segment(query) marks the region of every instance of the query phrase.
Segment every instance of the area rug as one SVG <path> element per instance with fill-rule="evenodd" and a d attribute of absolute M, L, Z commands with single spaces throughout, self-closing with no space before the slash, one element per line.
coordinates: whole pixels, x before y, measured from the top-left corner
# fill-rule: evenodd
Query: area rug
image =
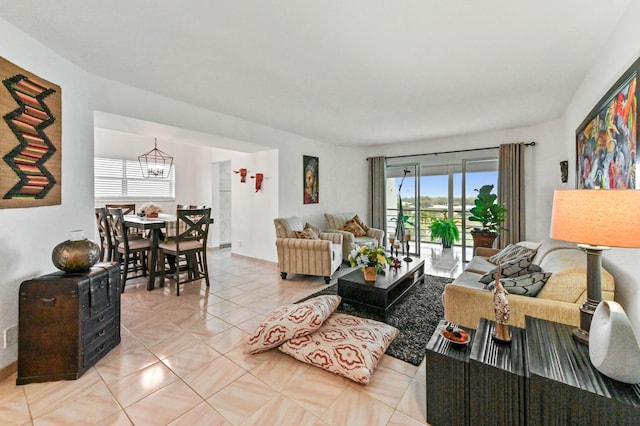
<path fill-rule="evenodd" d="M 378 313 L 359 308 L 343 303 L 338 311 L 361 317 L 369 318 L 384 322 L 401 330 L 398 336 L 387 349 L 386 354 L 417 366 L 421 363 L 425 356 L 427 343 L 437 326 L 440 320 L 444 318 L 444 310 L 441 300 L 441 296 L 445 285 L 453 281 L 454 279 L 425 275 L 425 279 L 414 287 L 408 294 L 388 311 L 386 320 Z M 337 294 L 337 284 L 333 284 L 323 290 L 306 297 L 300 301 L 316 296 L 330 294 Z"/>

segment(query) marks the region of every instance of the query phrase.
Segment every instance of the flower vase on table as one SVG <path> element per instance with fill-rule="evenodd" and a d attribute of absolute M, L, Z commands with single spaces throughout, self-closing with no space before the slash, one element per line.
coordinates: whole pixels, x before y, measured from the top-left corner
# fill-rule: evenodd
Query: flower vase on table
<path fill-rule="evenodd" d="M 367 267 L 363 268 L 364 277 L 365 281 L 374 281 L 376 280 L 377 272 L 376 268 L 373 266 L 369 266 L 371 267 Z"/>
<path fill-rule="evenodd" d="M 381 272 L 385 269 L 387 265 L 391 263 L 391 259 L 385 255 L 385 246 L 375 247 L 368 245 L 358 246 L 354 244 L 349 259 L 351 266 L 357 266 L 363 270 L 365 281 L 375 281 L 376 274 Z"/>

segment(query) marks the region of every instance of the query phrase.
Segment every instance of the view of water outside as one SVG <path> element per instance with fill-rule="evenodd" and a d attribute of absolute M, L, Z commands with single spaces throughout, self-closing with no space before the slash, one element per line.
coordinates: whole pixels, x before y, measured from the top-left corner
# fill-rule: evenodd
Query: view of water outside
<path fill-rule="evenodd" d="M 419 199 L 420 211 L 420 241 L 426 242 L 430 241 L 430 234 L 428 228 L 431 218 L 440 218 L 448 214 L 449 205 L 448 188 L 448 175 L 420 176 L 420 195 Z M 468 218 L 468 211 L 472 206 L 477 194 L 475 190 L 484 185 L 493 184 L 495 193 L 497 193 L 497 171 L 486 171 L 482 172 L 466 172 L 466 201 L 467 205 L 465 211 Z M 404 181 L 401 191 L 401 197 L 404 215 L 409 216 L 407 227 L 415 236 L 415 217 L 417 204 L 415 198 L 415 177 L 408 175 Z M 453 173 L 453 197 L 452 202 L 454 218 L 458 224 L 461 237 L 466 234 L 462 232 L 462 173 Z M 387 209 L 390 220 L 388 227 L 389 232 L 393 235 L 397 213 L 397 209 Z M 470 222 L 467 218 L 466 223 L 467 232 L 475 226 L 479 226 L 477 222 Z M 391 192 L 396 195 L 402 178 L 394 178 L 396 190 Z M 467 245 L 472 246 L 473 242 L 470 234 L 466 233 Z M 397 205 L 397 198 L 393 205 Z"/>

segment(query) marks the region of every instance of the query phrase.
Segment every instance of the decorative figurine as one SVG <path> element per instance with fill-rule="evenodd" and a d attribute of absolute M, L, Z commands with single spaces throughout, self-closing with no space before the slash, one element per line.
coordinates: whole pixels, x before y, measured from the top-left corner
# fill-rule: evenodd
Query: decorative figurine
<path fill-rule="evenodd" d="M 251 176 L 252 179 L 256 178 L 255 185 L 255 192 L 257 192 L 262 189 L 261 188 L 264 177 L 263 173 L 256 173 L 255 176 Z"/>
<path fill-rule="evenodd" d="M 495 285 L 492 291 L 496 322 L 495 332 L 491 337 L 498 342 L 507 344 L 511 343 L 511 336 L 508 329 L 508 322 L 510 315 L 510 305 L 507 296 L 509 294 L 500 282 L 501 272 L 501 263 L 498 263 L 498 269 L 495 281 Z"/>

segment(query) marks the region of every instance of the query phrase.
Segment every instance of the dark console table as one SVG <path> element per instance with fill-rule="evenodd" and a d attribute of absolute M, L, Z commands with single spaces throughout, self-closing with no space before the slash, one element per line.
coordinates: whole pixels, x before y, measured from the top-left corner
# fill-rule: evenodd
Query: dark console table
<path fill-rule="evenodd" d="M 16 381 L 18 385 L 36 382 L 76 379 L 80 376 L 113 348 L 120 343 L 120 267 L 114 263 L 100 263 L 83 273 L 65 273 L 61 271 L 23 282 L 20 287 L 19 296 L 18 372 Z"/>
<path fill-rule="evenodd" d="M 511 328 L 512 342 L 509 346 L 497 344 L 490 338 L 496 323 L 482 318 L 467 348 L 451 348 L 436 329 L 427 347 L 426 365 L 427 399 L 427 419 L 430 424 L 514 425 L 518 424 L 547 425 L 640 425 L 640 384 L 625 384 L 602 375 L 591 365 L 587 346 L 574 341 L 571 326 L 526 316 L 526 329 Z"/>
<path fill-rule="evenodd" d="M 512 340 L 510 344 L 498 343 L 492 338 L 496 323 L 483 318 L 479 322 L 471 351 L 470 368 L 470 406 L 473 412 L 471 424 L 476 425 L 526 425 L 526 395 L 527 377 L 526 342 L 525 329 L 509 326 Z"/>
<path fill-rule="evenodd" d="M 575 341 L 572 336 L 573 327 L 566 325 L 526 316 L 527 344 L 529 361 L 530 379 L 529 412 L 529 424 L 596 425 L 640 425 L 640 384 L 627 384 L 613 380 L 599 373 L 590 362 L 588 346 Z"/>
<path fill-rule="evenodd" d="M 470 341 L 467 345 L 454 345 L 440 334 L 441 330 L 451 323 L 442 320 L 436 329 L 427 345 L 426 363 L 427 403 L 427 420 L 430 425 L 470 425 L 469 412 L 469 365 L 472 343 L 474 339 L 475 331 L 464 327 L 460 327 L 469 333 Z"/>

